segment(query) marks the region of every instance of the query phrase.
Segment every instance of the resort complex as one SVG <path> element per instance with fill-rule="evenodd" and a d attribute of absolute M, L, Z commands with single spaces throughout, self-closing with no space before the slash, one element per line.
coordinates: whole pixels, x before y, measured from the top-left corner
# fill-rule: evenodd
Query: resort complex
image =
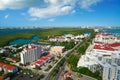
<path fill-rule="evenodd" d="M 86 67 L 91 71 L 94 73 L 95 72 L 99 72 L 100 74 L 101 77 L 102 75 L 102 80 L 120 80 L 120 41 L 117 37 L 117 36 L 111 34 L 105 33 L 97 33 L 95 37 L 95 39 L 93 39 L 93 41 L 87 49 L 85 53 L 85 55 L 82 55 L 79 60 L 77 66 L 78 67 Z"/>

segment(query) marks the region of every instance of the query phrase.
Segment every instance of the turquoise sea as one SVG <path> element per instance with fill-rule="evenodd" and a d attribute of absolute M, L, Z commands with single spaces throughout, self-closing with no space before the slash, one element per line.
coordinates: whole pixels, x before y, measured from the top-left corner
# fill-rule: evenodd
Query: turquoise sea
<path fill-rule="evenodd" d="M 106 30 L 101 30 L 101 32 L 104 32 L 112 34 L 117 36 L 120 37 L 120 29 L 107 29 L 109 30 L 104 29 Z"/>

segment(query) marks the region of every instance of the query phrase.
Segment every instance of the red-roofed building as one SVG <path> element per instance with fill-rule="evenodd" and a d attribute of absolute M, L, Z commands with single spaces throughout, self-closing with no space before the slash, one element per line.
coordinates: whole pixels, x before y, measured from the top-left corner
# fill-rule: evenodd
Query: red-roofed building
<path fill-rule="evenodd" d="M 95 42 L 94 45 L 94 49 L 103 50 L 113 51 L 117 50 L 116 47 L 120 47 L 120 42 L 116 42 L 114 43 L 108 44 L 101 42 Z"/>
<path fill-rule="evenodd" d="M 86 67 L 91 71 L 94 73 L 94 72 L 99 71 L 100 75 L 102 78 L 102 80 L 120 80 L 120 72 L 119 74 L 120 68 L 120 40 L 116 38 L 116 36 L 108 34 L 104 34 L 100 33 L 98 34 L 97 34 L 94 41 L 93 40 L 93 44 L 90 45 L 86 50 L 85 55 L 82 55 L 79 60 L 77 66 L 78 67 Z"/>
<path fill-rule="evenodd" d="M 43 65 L 43 62 L 45 61 L 37 61 L 35 64 L 35 65 L 41 67 L 39 66 Z"/>
<path fill-rule="evenodd" d="M 98 33 L 95 38 L 95 42 L 100 42 L 109 43 L 113 43 L 117 41 L 118 41 L 117 37 L 114 35 L 106 33 Z"/>
<path fill-rule="evenodd" d="M 118 42 L 110 44 L 110 46 L 115 47 L 119 47 L 120 46 L 120 42 Z"/>
<path fill-rule="evenodd" d="M 0 62 L 0 71 L 4 70 L 5 73 L 12 72 L 12 73 L 16 73 L 18 70 L 19 69 L 15 66 L 8 64 L 7 64 Z"/>
<path fill-rule="evenodd" d="M 18 60 L 17 58 L 12 58 L 12 62 L 16 63 Z"/>
<path fill-rule="evenodd" d="M 94 49 L 103 50 L 114 51 L 115 49 L 108 45 L 102 45 L 104 46 L 99 45 L 95 45 L 94 48 Z"/>
<path fill-rule="evenodd" d="M 5 78 L 2 76 L 0 76 L 0 80 L 3 80 Z"/>
<path fill-rule="evenodd" d="M 46 64 L 46 63 L 50 61 L 51 58 L 52 60 L 53 56 L 49 54 L 45 56 L 44 56 L 39 59 L 34 63 L 30 66 L 32 67 L 36 67 L 35 66 L 41 67 L 41 66 Z"/>

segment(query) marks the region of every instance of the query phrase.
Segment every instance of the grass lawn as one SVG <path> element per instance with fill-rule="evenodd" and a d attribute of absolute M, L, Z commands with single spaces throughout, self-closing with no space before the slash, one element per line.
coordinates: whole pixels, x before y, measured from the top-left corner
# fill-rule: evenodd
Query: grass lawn
<path fill-rule="evenodd" d="M 49 29 L 35 30 L 31 32 L 21 33 L 14 34 L 4 35 L 0 35 L 0 46 L 3 46 L 8 44 L 10 42 L 8 41 L 14 40 L 20 38 L 28 39 L 29 38 L 33 37 L 35 35 L 40 35 L 40 38 L 47 39 L 47 37 L 52 35 L 56 36 L 66 34 L 70 34 L 70 33 L 75 35 L 84 33 L 89 31 L 90 32 L 94 31 L 91 29 L 76 28 L 51 28 Z"/>

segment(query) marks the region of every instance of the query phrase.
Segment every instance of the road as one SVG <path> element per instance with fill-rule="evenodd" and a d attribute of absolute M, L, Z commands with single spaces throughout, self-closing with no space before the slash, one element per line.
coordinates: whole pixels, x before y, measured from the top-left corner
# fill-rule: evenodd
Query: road
<path fill-rule="evenodd" d="M 58 72 L 55 76 L 55 80 L 58 80 L 60 76 L 61 72 L 62 74 L 63 69 L 66 65 L 66 62 L 64 62 L 63 66 L 60 67 Z"/>
<path fill-rule="evenodd" d="M 53 66 L 49 72 L 49 73 L 45 80 L 50 80 L 50 76 L 52 72 L 52 71 L 58 64 L 62 59 L 66 57 L 66 55 L 70 53 L 76 48 L 80 45 L 80 42 L 71 49 L 63 53 L 64 54 L 60 60 Z M 60 70 L 60 72 L 61 72 L 61 71 Z"/>
<path fill-rule="evenodd" d="M 52 72 L 52 71 L 63 58 L 66 58 L 66 55 L 70 53 L 74 54 L 71 52 L 73 51 L 79 46 L 80 47 L 84 45 L 85 43 L 80 44 L 80 41 L 78 44 L 73 47 L 73 48 L 69 50 L 64 53 L 62 54 L 64 54 L 62 58 L 53 66 L 55 67 L 51 67 L 53 68 L 49 71 L 51 72 Z M 93 78 L 85 75 L 84 74 L 82 78 L 81 76 L 81 80 L 97 80 Z M 60 76 L 60 75 L 63 70 L 60 68 L 57 74 L 56 76 L 55 74 L 55 80 L 58 80 Z M 73 75 L 73 79 L 79 79 L 79 76 L 77 74 L 76 76 L 74 72 Z M 51 74 L 50 72 L 49 74 L 46 79 L 46 80 L 50 80 L 50 76 Z M 89 38 L 88 37 L 85 41 L 87 42 Z M 65 67 L 66 63 L 65 65 L 62 67 Z M 61 80 L 61 79 L 60 78 L 60 80 Z"/>

